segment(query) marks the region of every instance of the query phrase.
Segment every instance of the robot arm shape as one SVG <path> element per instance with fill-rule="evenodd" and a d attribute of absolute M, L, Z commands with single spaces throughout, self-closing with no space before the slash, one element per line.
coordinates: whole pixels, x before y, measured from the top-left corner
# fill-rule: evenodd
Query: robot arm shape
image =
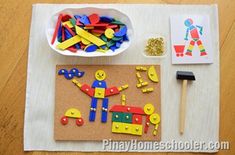
<path fill-rule="evenodd" d="M 187 28 L 186 33 L 184 40 L 188 40 L 189 28 Z"/>
<path fill-rule="evenodd" d="M 201 26 L 197 26 L 199 25 L 196 26 L 199 30 L 200 35 L 202 35 L 203 31 L 203 27 Z"/>
<path fill-rule="evenodd" d="M 89 96 L 92 97 L 94 96 L 94 89 L 88 85 L 86 84 L 82 84 L 77 81 L 78 80 L 73 79 L 72 81 L 76 86 L 80 88 L 81 92 L 82 91 Z"/>
<path fill-rule="evenodd" d="M 128 88 L 128 87 L 127 83 L 126 85 L 124 85 L 120 87 L 114 87 L 116 86 L 108 88 L 105 90 L 105 97 L 114 95 L 118 94 L 122 91 Z"/>
<path fill-rule="evenodd" d="M 93 97 L 95 92 L 94 88 L 93 88 L 86 84 L 82 84 L 80 83 L 75 79 L 72 80 L 72 81 L 78 88 L 79 86 L 79 89 L 89 96 L 92 97 Z M 106 97 L 118 94 L 122 91 L 128 88 L 128 87 L 127 83 L 126 85 L 124 85 L 120 87 L 118 87 L 118 88 L 114 86 L 114 87 L 107 88 L 105 91 L 105 97 Z"/>

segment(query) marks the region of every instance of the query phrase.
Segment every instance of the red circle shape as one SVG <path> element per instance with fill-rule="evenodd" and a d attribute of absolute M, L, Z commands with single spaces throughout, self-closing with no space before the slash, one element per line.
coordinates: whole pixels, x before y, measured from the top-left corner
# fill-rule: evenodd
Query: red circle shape
<path fill-rule="evenodd" d="M 82 126 L 84 123 L 83 119 L 82 118 L 78 118 L 77 120 L 76 118 L 76 123 L 78 126 Z"/>
<path fill-rule="evenodd" d="M 68 118 L 65 116 L 64 115 L 61 119 L 61 124 L 65 125 L 68 124 Z"/>

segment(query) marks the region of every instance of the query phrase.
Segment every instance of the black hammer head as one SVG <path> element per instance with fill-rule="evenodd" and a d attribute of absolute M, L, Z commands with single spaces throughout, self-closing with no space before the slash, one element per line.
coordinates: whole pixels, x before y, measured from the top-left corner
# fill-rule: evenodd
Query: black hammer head
<path fill-rule="evenodd" d="M 176 74 L 176 78 L 179 80 L 196 80 L 194 75 L 193 72 L 183 71 L 177 71 Z"/>

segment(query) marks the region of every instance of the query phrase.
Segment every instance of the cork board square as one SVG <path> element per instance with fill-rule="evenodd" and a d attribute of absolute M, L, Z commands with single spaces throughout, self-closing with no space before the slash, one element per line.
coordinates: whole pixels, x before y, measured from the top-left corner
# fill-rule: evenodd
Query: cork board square
<path fill-rule="evenodd" d="M 140 72 L 143 80 L 148 82 L 148 86 L 145 88 L 153 87 L 154 91 L 146 94 L 142 93 L 141 89 L 136 87 L 137 82 L 136 73 L 137 71 L 135 69 L 136 65 L 57 65 L 56 68 L 55 100 L 54 127 L 54 139 L 57 140 L 100 141 L 104 139 L 121 140 L 125 140 L 138 139 L 136 140 L 161 141 L 161 123 L 159 124 L 157 136 L 153 136 L 152 132 L 155 126 L 152 124 L 150 124 L 147 134 L 143 132 L 142 136 L 131 135 L 127 134 L 122 134 L 112 133 L 112 113 L 108 111 L 108 118 L 106 123 L 101 123 L 101 111 L 102 99 L 98 99 L 96 115 L 96 118 L 94 122 L 89 122 L 89 117 L 91 97 L 82 92 L 79 88 L 72 83 L 72 80 L 68 80 L 62 75 L 57 74 L 60 69 L 65 69 L 69 70 L 75 68 L 85 72 L 84 76 L 80 78 L 74 77 L 77 81 L 83 84 L 87 84 L 91 86 L 95 78 L 95 72 L 100 69 L 105 71 L 106 75 L 106 79 L 105 80 L 108 88 L 115 86 L 119 87 L 128 83 L 129 87 L 125 90 L 116 95 L 108 97 L 109 101 L 108 110 L 114 105 L 121 105 L 121 95 L 124 94 L 126 95 L 126 106 L 132 106 L 141 107 L 143 108 L 146 103 L 152 103 L 155 108 L 154 112 L 159 114 L 161 117 L 161 93 L 160 89 L 161 85 L 160 66 L 158 65 L 153 65 L 155 68 L 158 75 L 159 81 L 158 83 L 151 82 L 147 75 L 147 72 Z M 67 120 L 69 121 L 67 125 L 62 125 L 60 121 L 61 118 L 69 108 L 74 108 L 78 109 L 81 113 L 84 122 L 83 126 L 76 126 L 76 119 L 70 118 Z M 142 125 L 144 130 L 146 118 L 145 114 L 142 118 Z M 140 66 L 144 66 L 148 68 L 152 65 L 137 65 Z"/>

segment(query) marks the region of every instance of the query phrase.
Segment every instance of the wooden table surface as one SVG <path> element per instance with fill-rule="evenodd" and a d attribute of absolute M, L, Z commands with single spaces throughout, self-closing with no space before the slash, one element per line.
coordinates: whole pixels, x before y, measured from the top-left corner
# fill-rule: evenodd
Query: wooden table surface
<path fill-rule="evenodd" d="M 84 154 L 86 153 L 52 152 L 23 152 L 23 132 L 24 120 L 25 98 L 26 87 L 27 67 L 27 59 L 32 8 L 32 4 L 40 2 L 36 0 L 1 0 L 0 7 L 1 16 L 0 21 L 1 25 L 0 40 L 2 42 L 0 45 L 0 118 L 0 155 L 9 154 L 9 155 L 20 154 L 38 155 L 51 154 Z M 210 4 L 217 3 L 219 8 L 220 46 L 220 62 L 221 60 L 220 69 L 220 87 L 220 141 L 230 141 L 230 150 L 220 151 L 216 154 L 228 154 L 235 155 L 235 82 L 235 4 L 235 0 L 139 0 L 133 1 L 129 0 L 103 0 L 98 3 L 152 3 L 175 4 Z M 83 0 L 79 1 L 75 0 L 41 0 L 40 3 L 91 3 L 98 2 L 90 0 L 87 1 Z M 178 153 L 157 153 L 162 155 L 171 154 L 180 154 Z M 195 153 L 184 153 L 188 155 L 195 155 Z M 100 155 L 104 153 L 92 153 Z M 152 155 L 156 153 L 148 153 Z M 136 153 L 129 153 L 134 155 Z"/>

